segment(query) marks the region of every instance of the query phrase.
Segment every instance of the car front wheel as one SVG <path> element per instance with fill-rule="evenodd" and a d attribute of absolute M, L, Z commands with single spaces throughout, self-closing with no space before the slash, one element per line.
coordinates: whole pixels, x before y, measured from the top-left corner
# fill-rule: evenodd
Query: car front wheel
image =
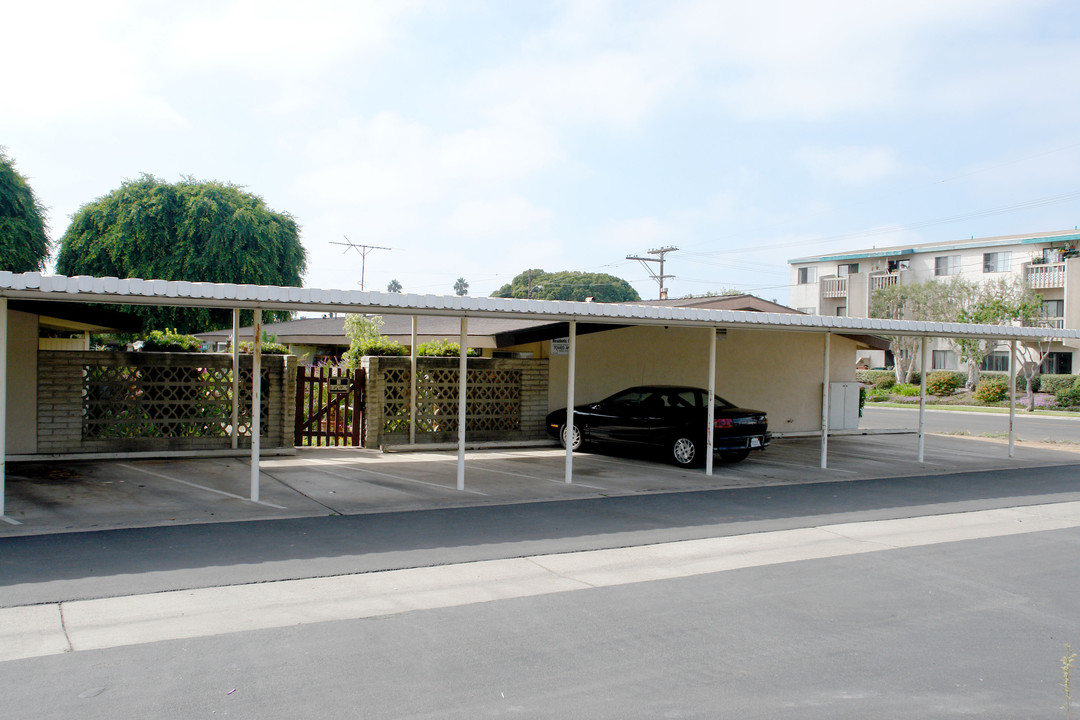
<path fill-rule="evenodd" d="M 684 437 L 676 437 L 671 444 L 671 457 L 675 464 L 684 467 L 691 467 L 697 464 L 700 459 L 699 444 L 690 438 Z"/>
<path fill-rule="evenodd" d="M 573 434 L 571 446 L 572 451 L 577 451 L 581 449 L 582 441 L 581 428 L 575 425 L 573 428 Z M 563 448 L 567 448 L 567 427 L 564 423 L 560 428 L 559 433 L 560 441 Z"/>

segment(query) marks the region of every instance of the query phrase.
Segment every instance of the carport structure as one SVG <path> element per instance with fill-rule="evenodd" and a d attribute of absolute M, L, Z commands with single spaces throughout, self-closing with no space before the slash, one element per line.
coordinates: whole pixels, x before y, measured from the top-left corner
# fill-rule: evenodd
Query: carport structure
<path fill-rule="evenodd" d="M 593 330 L 598 326 L 657 326 L 699 329 L 708 346 L 708 392 L 716 395 L 716 333 L 730 329 L 820 334 L 823 358 L 820 467 L 827 468 L 829 423 L 830 349 L 832 335 L 902 335 L 922 338 L 921 364 L 922 374 L 918 444 L 919 462 L 923 460 L 927 339 L 935 337 L 984 339 L 1011 343 L 1013 360 L 1010 364 L 1010 458 L 1013 451 L 1013 413 L 1015 409 L 1015 358 L 1017 341 L 1080 340 L 1080 330 L 893 320 L 633 305 L 404 294 L 272 286 L 221 284 L 157 280 L 54 276 L 0 272 L 0 519 L 15 522 L 4 515 L 7 397 L 8 299 L 137 305 L 224 308 L 233 310 L 234 339 L 238 337 L 238 318 L 240 309 L 255 311 L 254 336 L 260 337 L 261 310 L 391 314 L 413 316 L 446 316 L 460 318 L 457 489 L 465 490 L 466 350 L 469 318 L 512 318 L 566 324 L 569 347 L 566 406 L 568 410 L 567 425 L 573 425 L 577 338 L 580 324 Z M 254 343 L 250 500 L 259 501 L 259 458 L 260 348 Z M 705 473 L 713 474 L 712 431 L 713 409 L 710 403 L 706 428 Z M 565 460 L 565 483 L 573 482 L 573 455 L 568 447 Z M 234 364 L 239 343 L 234 341 Z"/>

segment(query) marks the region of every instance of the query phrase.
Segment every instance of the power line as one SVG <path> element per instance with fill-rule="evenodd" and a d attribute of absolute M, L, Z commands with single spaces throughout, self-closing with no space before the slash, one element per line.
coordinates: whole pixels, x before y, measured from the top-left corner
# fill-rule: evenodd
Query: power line
<path fill-rule="evenodd" d="M 674 278 L 676 276 L 664 274 L 664 266 L 665 254 L 677 251 L 678 248 L 671 246 L 647 250 L 648 254 L 657 255 L 659 258 L 650 258 L 628 255 L 625 259 L 639 261 L 657 283 L 659 287 L 659 299 L 667 299 L 667 289 L 664 282 L 666 278 Z M 659 268 L 656 272 L 650 265 L 650 263 L 658 263 Z"/>

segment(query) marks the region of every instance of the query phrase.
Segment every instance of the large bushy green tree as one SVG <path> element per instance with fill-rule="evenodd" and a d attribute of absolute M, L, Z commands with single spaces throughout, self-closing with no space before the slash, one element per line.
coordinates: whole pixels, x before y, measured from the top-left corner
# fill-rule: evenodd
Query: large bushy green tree
<path fill-rule="evenodd" d="M 13 162 L 0 147 L 0 269 L 19 273 L 30 272 L 43 269 L 50 250 L 44 209 L 24 177 L 15 168 Z"/>
<path fill-rule="evenodd" d="M 608 274 L 574 271 L 546 272 L 540 269 L 530 269 L 518 275 L 509 283 L 492 293 L 491 297 L 520 298 L 528 298 L 548 300 L 560 300 L 583 301 L 590 297 L 597 302 L 612 302 L 635 301 L 641 299 L 636 290 L 625 280 Z"/>
<path fill-rule="evenodd" d="M 145 175 L 80 208 L 61 240 L 57 268 L 60 274 L 129 277 L 155 279 L 299 286 L 306 267 L 306 253 L 299 240 L 299 226 L 289 214 L 272 211 L 262 199 L 234 185 L 213 181 L 200 183 L 189 177 L 173 184 Z M 198 332 L 230 326 L 230 311 L 201 308 L 161 308 L 139 307 L 130 310 L 143 316 L 149 328 L 174 328 L 182 332 Z M 267 313 L 275 320 L 288 319 L 289 313 Z"/>

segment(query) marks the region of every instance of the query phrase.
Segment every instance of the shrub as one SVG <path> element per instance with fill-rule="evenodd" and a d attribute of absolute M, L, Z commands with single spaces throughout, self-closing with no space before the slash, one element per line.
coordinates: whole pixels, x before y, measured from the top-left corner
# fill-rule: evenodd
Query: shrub
<path fill-rule="evenodd" d="M 170 329 L 164 331 L 154 330 L 144 336 L 140 350 L 151 352 L 200 352 L 202 345 L 202 341 L 192 335 L 182 334 Z"/>
<path fill-rule="evenodd" d="M 360 367 L 360 358 L 366 356 L 403 356 L 408 354 L 408 349 L 396 341 L 384 336 L 377 336 L 355 342 L 343 356 L 343 360 L 348 367 Z"/>
<path fill-rule="evenodd" d="M 890 396 L 889 391 L 883 388 L 870 388 L 866 393 L 866 402 L 884 402 L 888 400 Z"/>
<path fill-rule="evenodd" d="M 1007 372 L 988 371 L 984 371 L 979 374 L 981 379 L 985 378 L 994 379 L 1003 383 L 1008 387 L 1009 375 Z M 1026 391 L 1026 378 L 1021 374 L 1017 372 L 1016 379 L 1016 388 L 1018 393 Z"/>
<path fill-rule="evenodd" d="M 439 339 L 417 345 L 417 356 L 437 356 L 444 357 L 459 356 L 460 352 L 460 344 L 443 339 Z"/>
<path fill-rule="evenodd" d="M 1066 389 L 1058 391 L 1055 395 L 1055 402 L 1058 407 L 1063 408 L 1069 408 L 1080 407 L 1080 389 Z"/>
<path fill-rule="evenodd" d="M 974 393 L 976 398 L 981 401 L 987 403 L 999 402 L 1005 400 L 1009 394 L 1008 382 L 999 377 L 991 376 L 982 378 L 979 382 Z"/>
<path fill-rule="evenodd" d="M 265 354 L 286 355 L 291 353 L 287 346 L 279 343 L 263 341 L 260 346 L 260 350 L 261 354 Z M 249 342 L 240 342 L 240 352 L 244 354 L 253 354 L 253 343 Z"/>
<path fill-rule="evenodd" d="M 856 370 L 856 377 L 857 382 L 876 388 L 887 388 L 892 386 L 895 382 L 895 373 L 890 370 Z"/>
<path fill-rule="evenodd" d="M 920 395 L 920 386 L 913 384 L 896 384 L 891 389 L 894 394 L 906 397 L 915 397 Z"/>
<path fill-rule="evenodd" d="M 1075 386 L 1058 390 L 1055 395 L 1056 404 L 1060 407 L 1075 407 L 1080 406 L 1080 381 Z"/>
<path fill-rule="evenodd" d="M 957 389 L 963 385 L 965 378 L 962 374 L 950 371 L 934 371 L 928 375 L 926 385 L 928 394 L 939 396 L 945 396 L 952 395 Z"/>
<path fill-rule="evenodd" d="M 1078 375 L 1066 374 L 1045 374 L 1037 377 L 1036 379 L 1039 384 L 1037 389 L 1042 392 L 1051 393 L 1055 393 L 1061 390 L 1067 390 L 1073 388 L 1078 379 Z"/>

